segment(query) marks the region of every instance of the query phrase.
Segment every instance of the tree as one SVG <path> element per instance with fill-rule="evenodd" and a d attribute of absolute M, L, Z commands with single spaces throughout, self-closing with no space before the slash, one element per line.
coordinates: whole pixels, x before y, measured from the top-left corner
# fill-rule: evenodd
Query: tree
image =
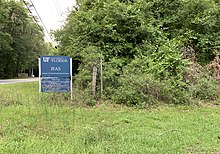
<path fill-rule="evenodd" d="M 0 16 L 0 33 L 1 37 L 0 42 L 1 46 L 0 47 L 0 59 L 1 59 L 0 63 L 1 69 L 0 78 L 9 78 L 16 77 L 19 72 L 29 69 L 35 65 L 37 61 L 37 57 L 46 49 L 43 37 L 44 37 L 43 33 L 40 27 L 36 24 L 32 18 L 28 13 L 28 10 L 24 6 L 23 2 L 7 1 L 4 0 L 0 2 L 1 4 L 0 11 L 2 12 Z"/>
<path fill-rule="evenodd" d="M 170 83 L 171 90 L 177 89 L 175 97 L 180 98 L 177 93 L 187 89 L 183 83 L 182 78 L 183 72 L 186 67 L 186 62 L 181 56 L 183 47 L 190 47 L 196 52 L 196 56 L 200 64 L 205 64 L 212 60 L 214 49 L 219 49 L 219 20 L 220 6 L 218 1 L 214 0 L 197 0 L 193 1 L 187 0 L 135 0 L 131 1 L 111 0 L 78 0 L 78 7 L 70 13 L 64 28 L 56 32 L 55 35 L 59 44 L 59 49 L 60 53 L 70 55 L 79 63 L 78 71 L 76 82 L 81 83 L 81 87 L 88 88 L 89 82 L 92 81 L 92 67 L 95 56 L 97 61 L 97 59 L 104 58 L 103 62 L 105 89 L 106 94 L 111 98 L 116 91 L 118 87 L 123 86 L 122 78 L 126 76 L 124 68 L 130 65 L 136 59 L 141 59 L 142 56 L 151 61 L 152 65 L 143 63 L 140 67 L 146 68 L 156 82 Z M 147 75 L 143 73 L 139 75 Z"/>
<path fill-rule="evenodd" d="M 155 17 L 155 24 L 160 25 L 160 29 L 162 29 L 164 34 L 170 39 L 177 38 L 181 41 L 182 45 L 185 46 L 189 45 L 195 50 L 197 59 L 200 64 L 204 65 L 210 62 L 214 58 L 214 54 L 215 50 L 219 50 L 220 44 L 219 38 L 220 36 L 219 28 L 220 24 L 219 25 L 220 19 L 220 5 L 218 1 L 212 0 L 193 0 L 195 1 L 187 0 L 177 0 L 173 1 L 171 0 L 159 0 L 152 2 L 152 12 Z"/>
<path fill-rule="evenodd" d="M 4 9 L 6 8 L 6 2 L 4 1 L 0 1 L 0 76 L 3 76 L 4 67 L 4 63 L 6 63 L 6 57 L 8 56 L 5 54 L 13 49 L 11 47 L 12 39 L 11 35 L 4 30 L 5 25 L 6 27 L 7 22 L 7 18 L 9 13 L 8 10 Z"/>

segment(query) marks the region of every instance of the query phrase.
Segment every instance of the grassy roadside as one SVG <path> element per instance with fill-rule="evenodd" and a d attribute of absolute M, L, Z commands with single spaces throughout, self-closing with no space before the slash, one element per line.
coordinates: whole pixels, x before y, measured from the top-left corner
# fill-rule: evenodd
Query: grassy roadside
<path fill-rule="evenodd" d="M 44 97 L 40 102 L 38 98 L 38 83 L 20 83 L 9 85 L 0 85 L 0 153 L 34 153 L 63 153 L 67 154 L 78 153 L 92 153 L 96 154 L 101 153 L 127 153 L 131 154 L 135 153 L 220 153 L 220 108 L 207 106 L 207 107 L 178 106 L 176 107 L 159 107 L 155 109 L 147 110 L 140 110 L 124 107 L 114 107 L 103 104 L 92 108 L 75 107 L 65 102 L 55 100 L 51 104 L 51 98 Z"/>

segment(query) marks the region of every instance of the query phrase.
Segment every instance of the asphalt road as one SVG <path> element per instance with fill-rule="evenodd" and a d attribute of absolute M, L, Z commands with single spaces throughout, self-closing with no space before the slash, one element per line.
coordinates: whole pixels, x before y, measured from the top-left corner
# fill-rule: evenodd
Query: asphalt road
<path fill-rule="evenodd" d="M 0 84 L 11 84 L 23 82 L 30 82 L 39 81 L 39 78 L 27 78 L 25 79 L 12 79 L 0 80 Z"/>

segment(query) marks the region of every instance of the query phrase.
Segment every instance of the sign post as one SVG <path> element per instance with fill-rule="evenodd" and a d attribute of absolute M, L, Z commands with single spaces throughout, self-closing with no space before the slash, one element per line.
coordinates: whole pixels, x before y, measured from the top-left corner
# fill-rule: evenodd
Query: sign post
<path fill-rule="evenodd" d="M 68 56 L 41 56 L 39 59 L 39 92 L 71 92 L 71 101 L 72 99 L 72 59 Z"/>

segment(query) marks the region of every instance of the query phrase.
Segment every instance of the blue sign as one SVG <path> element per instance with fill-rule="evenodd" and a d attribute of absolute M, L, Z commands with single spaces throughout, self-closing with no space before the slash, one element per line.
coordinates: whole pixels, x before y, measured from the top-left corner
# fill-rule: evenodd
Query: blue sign
<path fill-rule="evenodd" d="M 72 90 L 71 85 L 72 87 L 72 82 L 71 61 L 70 57 L 66 56 L 42 56 L 41 58 L 40 56 L 40 61 L 39 65 L 40 65 L 39 69 L 40 75 L 40 91 L 43 92 L 69 92 Z"/>
<path fill-rule="evenodd" d="M 70 57 L 66 56 L 42 56 L 41 59 L 41 77 L 69 77 L 71 75 L 70 72 Z"/>
<path fill-rule="evenodd" d="M 45 77 L 41 79 L 41 92 L 69 92 L 71 91 L 70 87 L 71 79 L 66 77 Z"/>

